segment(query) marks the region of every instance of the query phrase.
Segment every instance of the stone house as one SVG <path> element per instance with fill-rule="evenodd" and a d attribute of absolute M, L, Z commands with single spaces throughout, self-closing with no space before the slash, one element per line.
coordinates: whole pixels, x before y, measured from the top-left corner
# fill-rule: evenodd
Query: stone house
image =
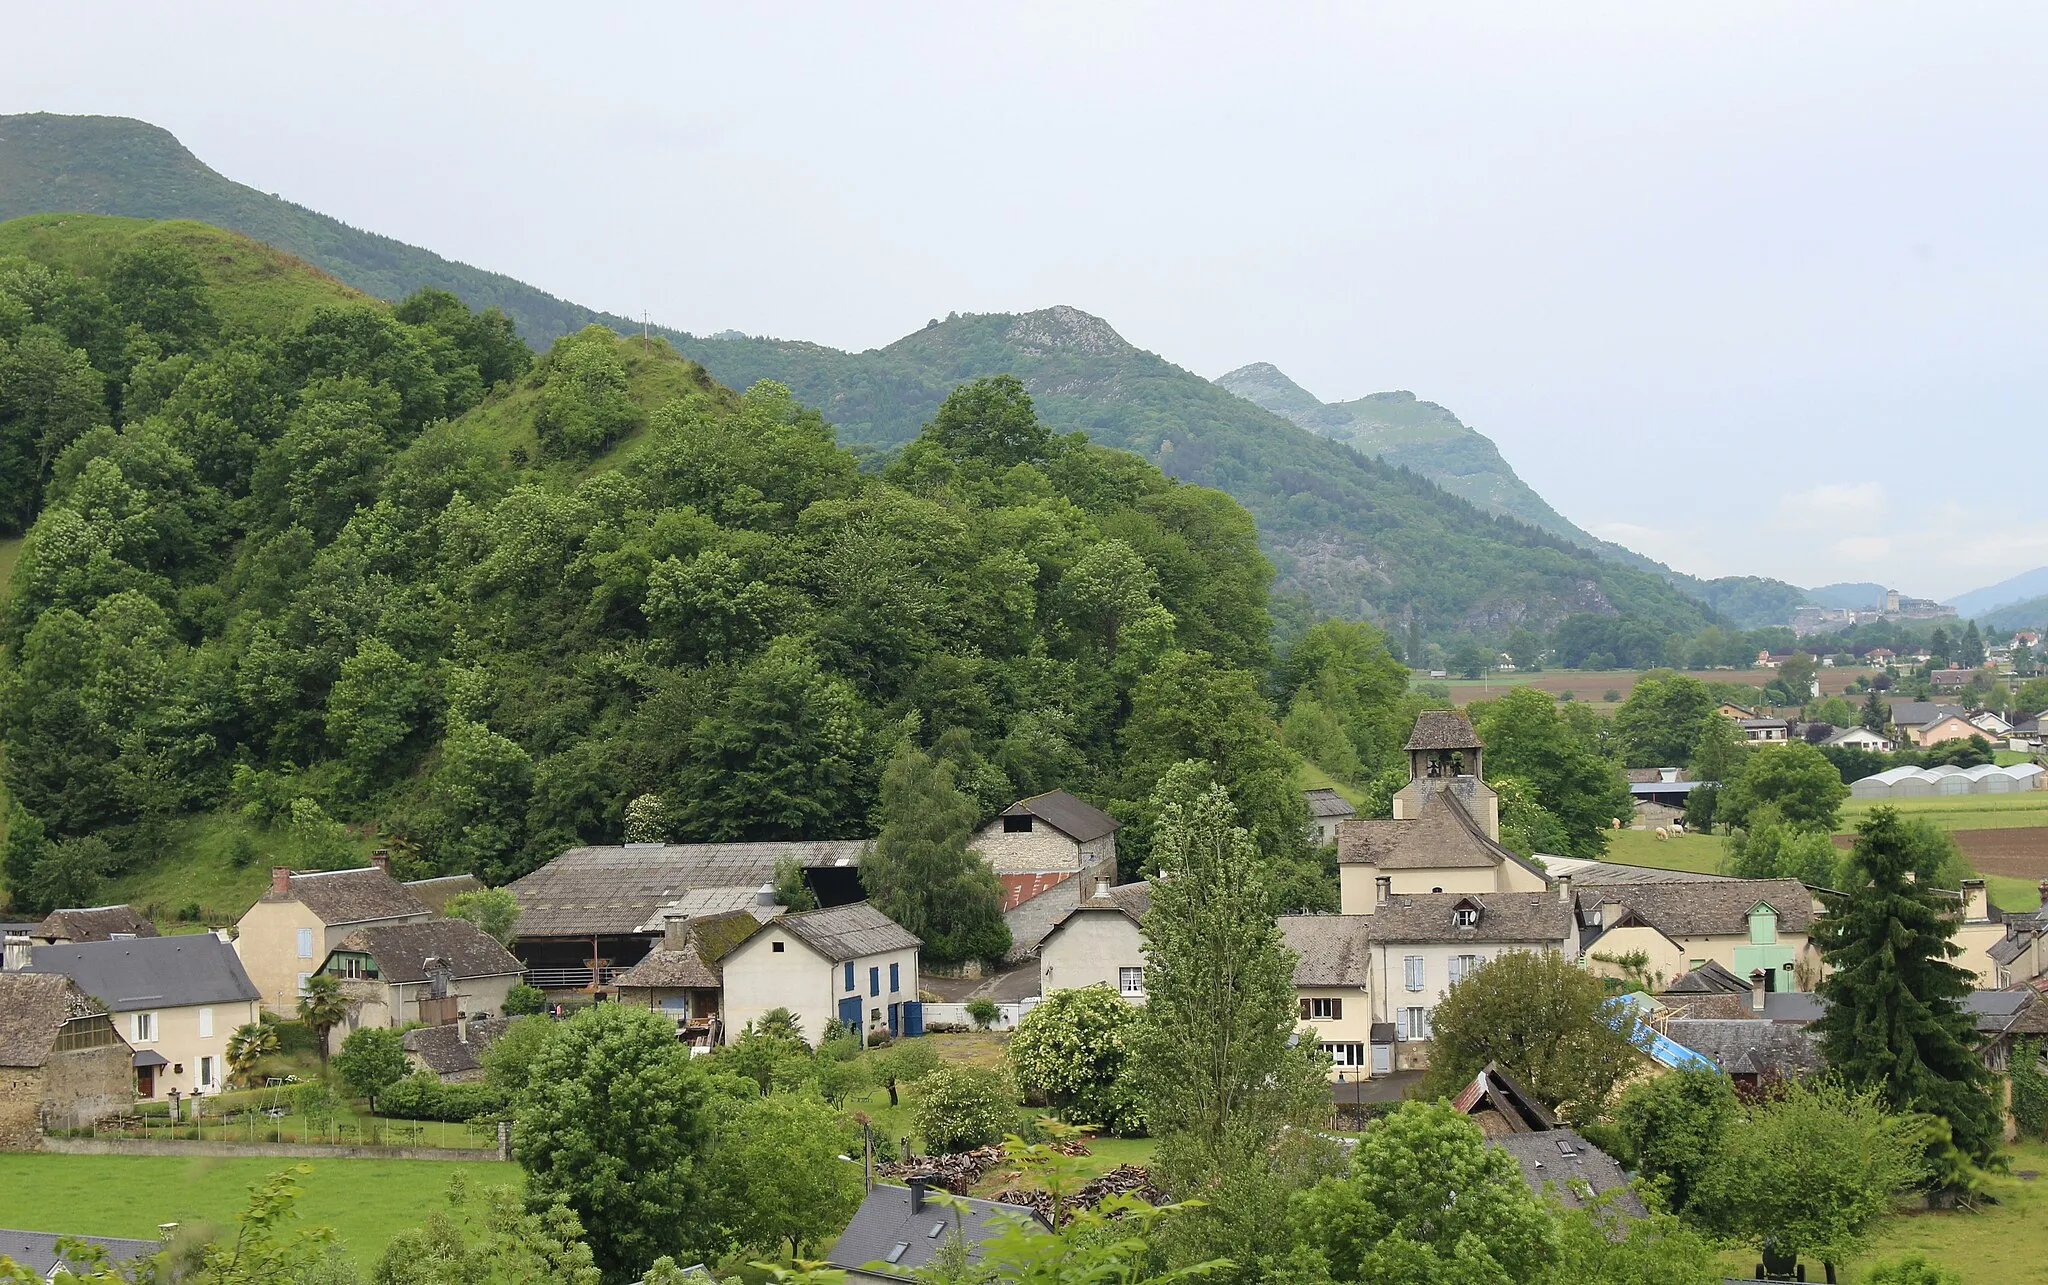
<path fill-rule="evenodd" d="M 413 1071 L 427 1071 L 445 1082 L 474 1082 L 484 1079 L 483 1054 L 509 1027 L 513 1020 L 551 1020 L 543 1017 L 531 1019 L 510 1019 L 499 1017 L 482 1020 L 462 1018 L 448 1025 L 417 1027 L 403 1032 L 403 1047 L 408 1065 Z"/>
<path fill-rule="evenodd" d="M 1821 908 L 1813 893 L 1796 879 L 1751 880 L 1718 878 L 1676 882 L 1586 883 L 1575 896 L 1579 928 L 1579 958 L 1593 972 L 1618 978 L 1626 973 L 1620 959 L 1642 956 L 1641 970 L 1653 990 L 1712 961 L 1741 979 L 1762 970 L 1768 991 L 1810 990 L 1821 974 L 1820 954 L 1807 935 Z"/>
<path fill-rule="evenodd" d="M 1058 990 L 1105 985 L 1132 1003 L 1144 1003 L 1145 993 L 1142 921 L 1150 905 L 1151 885 L 1144 881 L 1109 887 L 1105 881 L 1055 923 L 1038 947 L 1039 994 L 1049 995 Z"/>
<path fill-rule="evenodd" d="M 327 955 L 317 970 L 339 978 L 350 1009 L 346 1031 L 364 1027 L 400 1027 L 417 1021 L 431 1027 L 451 1024 L 462 1018 L 502 1013 L 507 992 L 522 979 L 521 965 L 499 942 L 465 919 L 430 918 L 408 922 L 376 924 L 351 930 Z M 338 1031 L 330 1037 L 338 1039 L 347 1032 Z"/>
<path fill-rule="evenodd" d="M 273 867 L 271 887 L 239 920 L 235 947 L 266 1008 L 285 1016 L 294 1013 L 305 982 L 350 933 L 362 928 L 422 921 L 433 917 L 422 901 L 388 873 L 388 859 L 380 855 L 370 867 L 328 872 L 295 873 L 285 867 Z"/>
<path fill-rule="evenodd" d="M 0 970 L 0 1149 L 27 1149 L 36 1146 L 46 1130 L 79 1128 L 129 1108 L 133 1100 L 132 1051 L 109 1015 L 67 976 Z"/>
<path fill-rule="evenodd" d="M 47 945 L 108 940 L 117 937 L 155 937 L 160 935 L 155 924 L 130 906 L 122 904 L 97 907 L 62 909 L 51 911 L 31 934 L 37 944 Z"/>
<path fill-rule="evenodd" d="M 1298 1030 L 1311 1031 L 1331 1061 L 1330 1078 L 1355 1080 L 1391 1071 L 1390 1051 L 1385 1065 L 1373 1067 L 1370 1050 L 1375 1047 L 1370 984 L 1370 957 L 1367 916 L 1325 915 L 1284 915 L 1277 920 L 1284 942 L 1297 956 L 1293 979 L 1298 1009 Z"/>
<path fill-rule="evenodd" d="M 723 982 L 721 963 L 727 954 L 758 931 L 763 921 L 744 909 L 695 918 L 670 917 L 662 943 L 615 981 L 619 1002 L 656 1009 L 676 1020 L 679 1037 L 694 1045 L 713 1047 L 722 1042 Z"/>
<path fill-rule="evenodd" d="M 1114 818 L 1062 789 L 1019 801 L 979 830 L 969 845 L 982 854 L 999 876 L 1015 873 L 1068 872 L 1077 874 L 1107 865 L 1113 868 L 1116 857 L 1115 834 L 1120 825 Z"/>
<path fill-rule="evenodd" d="M 1304 791 L 1304 798 L 1309 810 L 1312 842 L 1319 845 L 1336 842 L 1336 827 L 1340 822 L 1357 818 L 1357 810 L 1336 790 L 1329 787 Z"/>
<path fill-rule="evenodd" d="M 919 989 L 920 939 L 865 902 L 779 916 L 724 955 L 721 968 L 725 1043 L 733 1043 L 747 1026 L 775 1008 L 787 1009 L 798 1018 L 804 1038 L 815 1045 L 833 1020 L 864 1033 L 885 1029 L 891 1034 L 922 1034 L 923 1020 Z"/>
<path fill-rule="evenodd" d="M 259 1020 L 259 995 L 232 946 L 211 933 L 167 937 L 126 938 L 33 948 L 29 969 L 36 973 L 65 975 L 106 1008 L 131 1047 L 135 1096 L 147 1100 L 175 1092 L 182 1095 L 218 1093 L 228 1085 L 227 1045 L 236 1027 Z"/>

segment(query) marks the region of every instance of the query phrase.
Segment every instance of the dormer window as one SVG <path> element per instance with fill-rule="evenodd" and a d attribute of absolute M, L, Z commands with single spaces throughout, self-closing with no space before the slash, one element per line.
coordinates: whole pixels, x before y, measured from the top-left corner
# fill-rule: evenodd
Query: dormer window
<path fill-rule="evenodd" d="M 1480 915 L 1480 907 L 1469 901 L 1461 901 L 1453 910 L 1453 923 L 1456 928 L 1465 929 L 1476 928 Z"/>

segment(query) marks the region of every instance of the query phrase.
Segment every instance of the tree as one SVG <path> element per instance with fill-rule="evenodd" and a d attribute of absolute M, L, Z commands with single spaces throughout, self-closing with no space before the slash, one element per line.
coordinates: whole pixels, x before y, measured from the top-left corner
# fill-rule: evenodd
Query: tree
<path fill-rule="evenodd" d="M 1037 419 L 1032 401 L 1020 380 L 1010 374 L 973 380 L 952 390 L 923 432 L 923 437 L 954 461 L 976 460 L 996 469 L 1043 459 L 1051 448 L 1051 434 Z"/>
<path fill-rule="evenodd" d="M 1520 778 L 1497 776 L 1490 783 L 1499 796 L 1500 843 L 1522 856 L 1529 857 L 1542 853 L 1560 853 L 1570 846 L 1570 838 L 1561 821 L 1538 802 L 1535 790 Z"/>
<path fill-rule="evenodd" d="M 1793 651 L 1779 666 L 1776 682 L 1788 697 L 1787 704 L 1804 705 L 1812 694 L 1817 673 L 1817 665 L 1812 655 L 1802 651 Z"/>
<path fill-rule="evenodd" d="M 1224 788 L 1208 785 L 1198 764 L 1182 764 L 1167 772 L 1153 799 L 1158 821 L 1152 850 L 1158 873 L 1143 923 L 1148 1001 L 1128 1040 L 1139 1102 L 1158 1142 L 1152 1172 L 1159 1187 L 1180 1197 L 1225 1195 L 1189 1234 L 1211 1243 L 1276 1214 L 1269 1152 L 1287 1126 L 1308 1127 L 1321 1120 L 1329 1102 L 1323 1062 L 1315 1046 L 1295 1039 L 1294 956 L 1282 940 L 1258 852 Z"/>
<path fill-rule="evenodd" d="M 575 1212 L 584 1225 L 596 1263 L 608 1283 L 632 1280 L 658 1255 L 692 1256 L 710 1241 L 704 1221 L 703 1157 L 708 1140 L 703 1074 L 675 1039 L 673 1023 L 653 1011 L 606 1003 L 586 1009 L 560 1026 L 532 1059 L 514 1114 L 514 1154 L 526 1170 L 528 1208 L 539 1211 L 561 1202 Z"/>
<path fill-rule="evenodd" d="M 1956 650 L 1955 660 L 1963 669 L 1974 669 L 1980 667 L 1985 663 L 1986 653 L 1981 634 L 1975 620 L 1971 620 L 1967 624 Z"/>
<path fill-rule="evenodd" d="M 439 869 L 470 872 L 500 884 L 524 872 L 517 860 L 524 839 L 526 806 L 533 779 L 532 760 L 517 743 L 479 722 L 452 716 L 441 746 L 441 758 L 427 785 L 428 839 Z"/>
<path fill-rule="evenodd" d="M 50 845 L 41 822 L 17 802 L 10 809 L 6 841 L 0 848 L 0 875 L 4 875 L 13 904 L 21 911 L 32 910 L 30 887 L 34 880 L 36 868 L 48 851 Z"/>
<path fill-rule="evenodd" d="M 1731 719 L 1717 713 L 1704 722 L 1688 761 L 1695 780 L 1726 785 L 1739 777 L 1753 751 L 1740 729 Z"/>
<path fill-rule="evenodd" d="M 1518 777 L 1535 790 L 1538 802 L 1562 823 L 1570 841 L 1563 856 L 1598 857 L 1605 851 L 1606 835 L 1613 819 L 1633 816 L 1633 804 L 1620 766 L 1605 756 L 1580 726 L 1562 716 L 1550 695 L 1533 687 L 1521 687 L 1494 701 L 1472 707 L 1475 725 L 1486 745 L 1485 760 L 1490 774 Z"/>
<path fill-rule="evenodd" d="M 273 1025 L 267 1022 L 250 1022 L 237 1027 L 230 1036 L 225 1052 L 231 1078 L 247 1086 L 251 1083 L 255 1069 L 263 1058 L 274 1055 L 279 1051 L 280 1041 Z"/>
<path fill-rule="evenodd" d="M 544 360 L 538 411 L 534 420 L 544 458 L 590 460 L 636 427 L 644 416 L 631 396 L 626 370 L 617 352 L 618 336 L 595 322 L 574 335 L 559 339 Z"/>
<path fill-rule="evenodd" d="M 759 1250 L 782 1247 L 793 1262 L 808 1249 L 828 1244 L 844 1227 L 861 1201 L 863 1188 L 861 1169 L 837 1158 L 855 1151 L 854 1135 L 841 1115 L 822 1099 L 803 1093 L 778 1092 L 765 1096 L 724 1100 L 706 1171 L 723 1226 L 736 1245 Z"/>
<path fill-rule="evenodd" d="M 1836 887 L 1840 856 L 1829 835 L 1823 830 L 1791 826 L 1784 821 L 1775 804 L 1766 804 L 1752 808 L 1744 826 L 1731 830 L 1725 842 L 1729 857 L 1727 871 L 1736 877 L 1756 879 L 1793 878 L 1814 887 Z"/>
<path fill-rule="evenodd" d="M 386 1088 L 404 1078 L 408 1069 L 401 1034 L 395 1029 L 364 1026 L 350 1033 L 344 1040 L 334 1059 L 334 1068 L 351 1091 L 368 1100 L 373 1114 L 376 1109 L 376 1099 Z"/>
<path fill-rule="evenodd" d="M 299 1216 L 297 1204 L 303 1193 L 298 1180 L 314 1171 L 310 1165 L 295 1165 L 274 1172 L 252 1187 L 249 1202 L 237 1216 L 236 1233 L 231 1241 L 213 1241 L 205 1246 L 194 1278 L 208 1285 L 287 1285 L 315 1277 L 336 1238 L 332 1227 L 320 1226 L 286 1231 Z"/>
<path fill-rule="evenodd" d="M 1813 1256 L 1832 1266 L 1845 1263 L 1865 1250 L 1871 1229 L 1890 1213 L 1892 1198 L 1918 1180 L 1921 1170 L 1912 1122 L 1886 1113 L 1875 1093 L 1853 1091 L 1830 1079 L 1788 1082 L 1779 1096 L 1751 1105 L 1725 1137 L 1719 1153 L 1699 1183 L 1693 1206 L 1711 1228 L 1760 1246 L 1768 1259 Z"/>
<path fill-rule="evenodd" d="M 43 914 L 60 908 L 95 905 L 105 877 L 116 867 L 116 857 L 108 843 L 96 834 L 62 839 L 46 847 L 34 866 L 28 883 L 20 890 L 16 900 L 24 907 Z"/>
<path fill-rule="evenodd" d="M 502 944 L 509 944 L 514 935 L 520 912 L 517 897 L 507 888 L 483 888 L 457 894 L 449 899 L 443 910 L 447 917 L 467 921 Z"/>
<path fill-rule="evenodd" d="M 1895 1111 L 1926 1111 L 1951 1123 L 1955 1145 L 1979 1164 L 1989 1162 L 2002 1137 L 1992 1077 L 1975 1051 L 1974 1021 L 1961 1007 L 1975 985 L 1973 974 L 1952 961 L 1962 952 L 1952 940 L 1961 920 L 1954 897 L 1914 878 L 1912 845 L 1895 808 L 1880 807 L 1860 827 L 1845 869 L 1846 892 L 1832 896 L 1811 934 L 1831 972 L 1815 989 L 1828 1006 L 1814 1025 L 1829 1067 L 1853 1088 L 1873 1090 Z"/>
<path fill-rule="evenodd" d="M 1890 708 L 1888 703 L 1883 700 L 1878 688 L 1872 687 L 1867 693 L 1859 711 L 1858 723 L 1865 729 L 1881 733 L 1890 722 Z"/>
<path fill-rule="evenodd" d="M 536 1015 L 545 1011 L 546 1005 L 545 993 L 538 988 L 521 981 L 513 985 L 508 991 L 501 1010 L 507 1018 Z"/>
<path fill-rule="evenodd" d="M 1104 985 L 1055 991 L 1023 1018 L 1005 1051 L 1014 1079 L 1030 1096 L 1042 1098 L 1062 1121 L 1092 1124 L 1118 1135 L 1141 1133 L 1145 1122 L 1135 1099 L 1128 1062 L 1127 1036 L 1137 1021 L 1137 1010 Z"/>
<path fill-rule="evenodd" d="M 1521 1282 L 1542 1280 L 1557 1253 L 1551 1216 L 1523 1179 L 1516 1161 L 1504 1150 L 1487 1146 L 1478 1126 L 1446 1103 L 1410 1100 L 1373 1123 L 1360 1138 L 1347 1176 L 1327 1179 L 1293 1197 L 1287 1217 L 1295 1249 L 1289 1264 L 1304 1279 L 1419 1285 L 1458 1282 Z"/>
<path fill-rule="evenodd" d="M 481 1056 L 486 1083 L 503 1091 L 509 1100 L 518 1100 L 531 1081 L 535 1061 L 552 1040 L 561 1024 L 542 1016 L 526 1016 L 510 1022 L 504 1032 L 486 1047 Z"/>
<path fill-rule="evenodd" d="M 950 964 L 968 959 L 999 960 L 1009 948 L 1010 936 L 1001 912 L 1001 887 L 991 867 L 969 847 L 977 817 L 972 804 L 953 785 L 953 766 L 906 744 L 894 756 L 882 775 L 881 828 L 872 850 L 863 856 L 860 867 L 862 886 L 877 909 L 923 940 L 926 957 Z"/>
<path fill-rule="evenodd" d="M 1626 766 L 1641 768 L 1683 765 L 1691 759 L 1695 748 L 1716 713 L 1717 702 L 1701 680 L 1667 671 L 1651 671 L 1638 680 L 1626 701 L 1616 710 L 1614 721 Z"/>
<path fill-rule="evenodd" d="M 1768 804 L 1774 806 L 1784 823 L 1799 828 L 1831 832 L 1839 824 L 1841 805 L 1850 795 L 1837 769 L 1819 749 L 1801 742 L 1794 742 L 1757 751 L 1734 782 L 1723 782 L 1726 787 L 1719 805 L 1723 819 L 1732 824 L 1744 824 L 1753 808 Z"/>
<path fill-rule="evenodd" d="M 348 1017 L 347 1001 L 343 994 L 340 980 L 332 974 L 314 972 L 305 979 L 297 1006 L 297 1017 L 315 1031 L 322 1067 L 327 1065 L 329 1058 L 329 1032 Z"/>
<path fill-rule="evenodd" d="M 1463 679 L 1476 680 L 1493 667 L 1490 653 L 1475 641 L 1467 640 L 1453 654 L 1450 661 L 1451 670 Z"/>
<path fill-rule="evenodd" d="M 1426 1093 L 1452 1097 L 1491 1061 L 1501 1065 L 1540 1100 L 1576 1121 L 1597 1118 L 1620 1080 L 1632 1071 L 1640 1058 L 1606 1006 L 1609 998 L 1602 981 L 1555 951 L 1513 951 L 1504 953 L 1449 988 L 1431 1013 L 1431 1054 Z"/>
<path fill-rule="evenodd" d="M 507 1186 L 475 1189 L 460 1172 L 450 1181 L 446 1210 L 433 1210 L 422 1226 L 401 1231 L 389 1242 L 372 1275 L 373 1285 L 515 1285 L 545 1281 L 553 1285 L 599 1285 L 600 1274 L 575 1213 L 561 1203 L 532 1211 L 522 1206 L 517 1189 Z"/>
<path fill-rule="evenodd" d="M 1588 1207 L 1556 1209 L 1557 1253 L 1552 1271 L 1544 1280 L 1560 1285 L 1717 1285 L 1727 1278 L 1721 1268 L 1718 1245 L 1670 1215 L 1653 1214 L 1638 1219 L 1597 1198 Z"/>
<path fill-rule="evenodd" d="M 1709 1169 L 1716 1162 L 1725 1134 L 1739 1117 L 1740 1107 L 1731 1080 L 1717 1069 L 1688 1067 L 1633 1082 L 1625 1090 L 1614 1113 L 1614 1122 L 1628 1150 L 1621 1158 L 1639 1172 L 1645 1188 L 1656 1193 L 1665 1210 L 1684 1215 Z"/>
<path fill-rule="evenodd" d="M 774 869 L 774 887 L 777 903 L 796 913 L 818 908 L 817 898 L 807 882 L 803 865 L 794 855 L 786 855 L 777 859 Z"/>
<path fill-rule="evenodd" d="M 913 1038 L 899 1040 L 869 1055 L 874 1078 L 887 1089 L 891 1107 L 899 1105 L 899 1085 L 915 1083 L 939 1068 L 941 1060 L 934 1046 L 928 1040 Z"/>
<path fill-rule="evenodd" d="M 0 533 L 17 534 L 29 528 L 41 507 L 41 497 L 50 466 L 63 449 L 94 425 L 108 422 L 103 393 L 105 382 L 83 349 L 70 347 L 60 337 L 35 328 L 11 344 L 0 336 Z"/>
<path fill-rule="evenodd" d="M 918 1132 L 927 1148 L 943 1154 L 964 1151 L 1001 1141 L 1015 1114 L 1016 1095 L 1000 1073 L 984 1068 L 948 1065 L 923 1076 L 918 1085 L 915 1119 Z"/>

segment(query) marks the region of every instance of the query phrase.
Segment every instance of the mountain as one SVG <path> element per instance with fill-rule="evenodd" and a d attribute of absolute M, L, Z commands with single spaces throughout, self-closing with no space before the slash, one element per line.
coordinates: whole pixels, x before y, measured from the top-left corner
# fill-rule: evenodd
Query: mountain
<path fill-rule="evenodd" d="M 2007 631 L 2023 629 L 2039 630 L 2048 625 L 2048 594 L 2008 604 L 1972 617 L 1977 620 L 1987 637 Z"/>
<path fill-rule="evenodd" d="M 475 308 L 497 307 L 513 319 L 523 337 L 538 346 L 597 321 L 621 331 L 640 328 L 636 322 L 569 303 L 512 278 L 466 265 L 387 237 L 356 229 L 328 216 L 225 178 L 204 164 L 165 129 L 130 118 L 33 114 L 0 116 L 0 221 L 49 212 L 72 211 L 153 219 L 190 219 L 235 231 L 285 251 L 371 295 L 395 301 L 424 286 L 448 290 Z"/>
<path fill-rule="evenodd" d="M 1807 590 L 1807 596 L 1814 606 L 1855 609 L 1872 608 L 1882 603 L 1886 593 L 1886 586 L 1870 582 L 1845 582 L 1831 584 Z"/>
<path fill-rule="evenodd" d="M 1946 600 L 1964 619 L 1981 618 L 1998 609 L 2048 595 L 2048 566 L 2021 573 L 1993 585 L 1967 592 Z"/>
<path fill-rule="evenodd" d="M 810 343 L 744 336 L 682 337 L 678 346 L 724 384 L 742 388 L 764 378 L 784 383 L 835 423 L 846 441 L 886 450 L 912 438 L 952 387 L 971 378 L 1009 373 L 1022 379 L 1047 423 L 1141 455 L 1176 477 L 1229 491 L 1257 517 L 1263 546 L 1280 572 L 1279 588 L 1303 592 L 1321 612 L 1404 621 L 1412 614 L 1426 630 L 1467 629 L 1495 635 L 1524 624 L 1546 629 L 1571 612 L 1624 613 L 1666 633 L 1698 629 L 1707 613 L 1653 572 L 1606 561 L 1562 536 L 1482 509 L 1442 490 L 1414 471 L 1370 457 L 1352 445 L 1311 431 L 1126 341 L 1103 319 L 1063 306 L 1021 314 L 954 315 L 879 349 L 853 354 Z"/>

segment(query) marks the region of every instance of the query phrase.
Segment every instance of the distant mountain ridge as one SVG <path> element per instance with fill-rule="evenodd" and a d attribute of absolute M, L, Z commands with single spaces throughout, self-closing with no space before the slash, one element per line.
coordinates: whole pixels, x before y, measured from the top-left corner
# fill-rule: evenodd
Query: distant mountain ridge
<path fill-rule="evenodd" d="M 1963 618 L 1980 618 L 1994 611 L 2048 595 L 2048 567 L 2039 567 L 2008 578 L 1993 585 L 1970 591 L 1946 600 Z"/>

